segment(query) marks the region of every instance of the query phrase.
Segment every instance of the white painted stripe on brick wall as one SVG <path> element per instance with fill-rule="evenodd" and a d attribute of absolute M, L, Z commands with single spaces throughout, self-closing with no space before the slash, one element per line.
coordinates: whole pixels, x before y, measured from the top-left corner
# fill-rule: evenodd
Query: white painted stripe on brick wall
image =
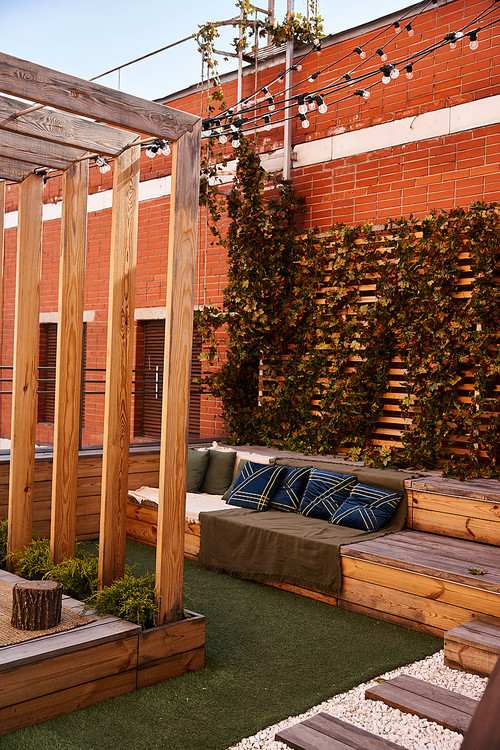
<path fill-rule="evenodd" d="M 500 123 L 500 94 L 471 102 L 437 110 L 423 114 L 299 144 L 294 147 L 293 168 L 305 167 L 382 149 L 448 135 Z M 166 176 L 161 178 L 140 182 L 139 202 L 170 196 L 171 186 L 171 176 Z M 109 209 L 112 205 L 112 191 L 108 190 L 88 195 L 88 213 Z M 266 171 L 278 171 L 282 168 L 283 148 L 274 152 L 262 155 L 261 162 Z M 59 202 L 54 204 L 45 204 L 43 210 L 43 221 L 49 221 L 61 218 L 62 204 Z M 236 164 L 234 160 L 229 162 L 222 172 L 219 181 L 220 185 L 232 181 Z M 4 229 L 16 227 L 18 223 L 18 211 L 5 213 Z"/>

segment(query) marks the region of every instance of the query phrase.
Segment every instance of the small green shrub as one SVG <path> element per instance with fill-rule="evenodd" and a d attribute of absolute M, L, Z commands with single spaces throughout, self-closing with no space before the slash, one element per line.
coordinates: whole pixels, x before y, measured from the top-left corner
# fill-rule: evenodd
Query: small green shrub
<path fill-rule="evenodd" d="M 83 600 L 96 592 L 98 581 L 98 562 L 97 558 L 86 553 L 79 553 L 77 557 L 66 559 L 53 567 L 44 577 L 55 581 L 62 582 L 64 593 L 71 597 Z"/>
<path fill-rule="evenodd" d="M 148 628 L 156 625 L 155 588 L 155 575 L 147 574 L 138 579 L 127 573 L 124 578 L 116 581 L 111 585 L 103 588 L 85 600 L 85 609 L 94 609 L 98 615 L 110 614 L 138 624 L 143 628 Z"/>
<path fill-rule="evenodd" d="M 7 516 L 0 518 L 0 567 L 4 568 L 6 564 L 7 550 L 7 531 L 8 527 Z"/>
<path fill-rule="evenodd" d="M 13 552 L 11 556 L 14 561 L 16 574 L 26 579 L 33 580 L 40 580 L 44 578 L 50 578 L 49 572 L 55 567 L 50 556 L 50 541 L 47 539 L 35 539 L 23 550 L 17 550 Z"/>

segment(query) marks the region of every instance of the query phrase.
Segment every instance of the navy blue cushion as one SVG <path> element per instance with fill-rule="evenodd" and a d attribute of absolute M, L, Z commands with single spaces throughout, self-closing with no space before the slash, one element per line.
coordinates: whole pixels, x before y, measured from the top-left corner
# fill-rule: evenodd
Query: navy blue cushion
<path fill-rule="evenodd" d="M 283 477 L 286 473 L 286 467 L 272 466 L 247 461 L 235 483 L 226 502 L 232 505 L 262 511 L 266 510 L 271 499 L 281 483 Z"/>
<path fill-rule="evenodd" d="M 303 515 L 328 520 L 339 506 L 347 499 L 351 490 L 356 483 L 356 477 L 318 469 L 312 467 L 305 491 L 299 506 L 298 512 Z"/>
<path fill-rule="evenodd" d="M 354 488 L 349 497 L 331 516 L 330 523 L 337 524 L 367 531 L 376 531 L 386 523 L 394 514 L 402 498 L 399 494 L 359 483 Z"/>
<path fill-rule="evenodd" d="M 296 512 L 308 481 L 310 471 L 310 467 L 300 467 L 296 468 L 287 468 L 287 472 L 284 476 L 281 484 L 270 502 L 269 508 L 286 512 Z"/>

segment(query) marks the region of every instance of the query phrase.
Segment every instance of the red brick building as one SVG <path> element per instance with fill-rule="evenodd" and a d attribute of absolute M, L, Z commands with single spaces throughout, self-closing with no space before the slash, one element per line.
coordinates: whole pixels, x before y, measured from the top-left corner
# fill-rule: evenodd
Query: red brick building
<path fill-rule="evenodd" d="M 321 115 L 316 108 L 308 113 L 309 127 L 305 130 L 294 114 L 292 137 L 292 180 L 307 204 L 307 225 L 325 230 L 336 223 L 383 223 L 390 217 L 424 215 L 433 209 L 467 206 L 474 200 L 497 201 L 500 184 L 500 70 L 497 62 L 500 45 L 500 7 L 485 0 L 440 0 L 428 3 L 412 24 L 414 35 L 410 36 L 403 27 L 415 14 L 396 13 L 326 39 L 320 54 L 313 52 L 302 61 L 302 71 L 294 71 L 294 96 L 321 89 L 329 110 Z M 136 372 L 133 411 L 133 441 L 155 439 L 155 413 L 160 401 L 161 361 L 156 354 L 164 316 L 170 182 L 170 157 L 158 155 L 152 160 L 142 153 L 136 291 Z M 82 396 L 82 446 L 102 443 L 111 211 L 111 173 L 103 174 L 94 166 L 90 171 L 85 303 L 85 387 Z M 51 354 L 57 322 L 57 298 L 61 201 L 61 178 L 51 174 L 45 188 L 44 224 L 40 324 L 40 384 L 37 442 L 51 443 Z M 4 291 L 1 360 L 0 437 L 10 437 L 10 382 L 13 338 L 17 209 L 17 186 L 8 184 L 6 195 Z M 225 279 L 225 251 L 212 243 L 203 209 L 199 219 L 199 240 L 194 305 L 221 305 Z M 244 69 L 243 96 L 247 97 L 267 84 L 278 105 L 285 83 L 274 80 L 285 67 L 284 54 L 277 54 Z M 210 439 L 224 432 L 215 401 L 193 392 L 190 434 Z M 283 125 L 267 131 L 259 124 L 258 147 L 265 169 L 278 172 L 283 166 Z M 180 109 L 205 116 L 205 95 L 197 85 L 161 100 Z M 348 87 L 345 74 L 362 75 L 365 71 L 377 71 L 369 80 L 371 95 L 367 100 L 354 92 L 362 86 Z M 388 63 L 401 66 L 400 76 L 386 85 L 380 83 L 382 64 L 377 48 L 388 54 Z M 230 73 L 221 79 L 228 107 L 236 102 L 237 75 Z M 227 148 L 228 163 L 221 180 L 231 181 L 232 147 Z M 459 31 L 465 34 L 451 50 L 446 35 Z M 361 61 L 356 47 L 367 50 L 365 66 L 353 71 Z M 415 58 L 415 54 L 441 42 L 437 49 L 425 57 Z M 404 66 L 413 58 L 413 79 L 406 78 Z M 296 49 L 296 62 L 311 51 L 311 46 Z M 476 49 L 468 32 L 479 29 Z M 321 70 L 312 84 L 308 77 Z M 271 121 L 281 118 L 270 111 Z"/>

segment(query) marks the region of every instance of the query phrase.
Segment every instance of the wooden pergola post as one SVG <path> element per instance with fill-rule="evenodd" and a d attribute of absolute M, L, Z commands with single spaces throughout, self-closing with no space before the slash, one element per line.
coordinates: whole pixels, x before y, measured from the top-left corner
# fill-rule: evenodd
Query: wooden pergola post
<path fill-rule="evenodd" d="M 99 580 L 102 587 L 125 575 L 126 514 L 130 433 L 133 334 L 138 223 L 138 199 L 140 156 L 140 146 L 134 146 L 114 160 L 111 249 L 105 401 L 99 559 Z"/>
<path fill-rule="evenodd" d="M 200 138 L 201 126 L 198 122 L 191 132 L 184 134 L 174 145 L 173 152 L 171 189 L 165 333 L 165 349 L 160 465 L 156 563 L 156 587 L 158 611 L 158 624 L 175 621 L 182 618 L 182 605 L 187 444 L 187 415 L 189 403 L 189 380 L 192 342 L 194 273 L 197 236 Z"/>
<path fill-rule="evenodd" d="M 57 563 L 75 554 L 76 534 L 76 516 L 82 353 L 84 275 L 87 221 L 88 161 L 79 161 L 68 168 L 63 175 L 63 199 L 61 229 L 61 246 L 59 282 L 54 431 L 54 438 L 50 542 L 52 559 Z"/>
<path fill-rule="evenodd" d="M 5 204 L 5 181 L 0 179 L 0 344 L 1 342 L 1 336 L 3 328 L 3 320 L 2 315 L 3 305 L 4 261 L 4 226 Z"/>
<path fill-rule="evenodd" d="M 42 229 L 42 203 L 43 177 L 31 173 L 20 185 L 17 254 L 14 347 L 13 369 L 11 445 L 7 552 L 22 548 L 31 542 L 32 528 L 37 388 L 38 378 L 39 318 Z"/>

